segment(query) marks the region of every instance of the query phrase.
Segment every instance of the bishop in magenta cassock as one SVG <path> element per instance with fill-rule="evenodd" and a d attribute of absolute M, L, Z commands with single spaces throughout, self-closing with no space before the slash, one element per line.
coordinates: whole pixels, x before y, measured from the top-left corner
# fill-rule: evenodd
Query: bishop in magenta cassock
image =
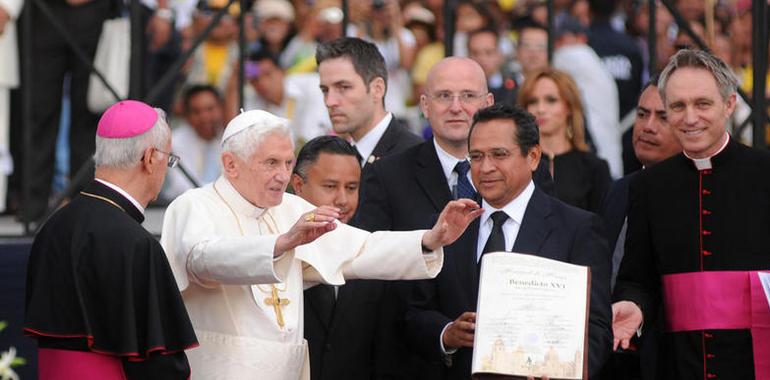
<path fill-rule="evenodd" d="M 144 207 L 159 193 L 168 166 L 173 166 L 177 158 L 169 153 L 171 145 L 170 131 L 162 110 L 131 100 L 112 105 L 100 119 L 96 133 L 95 180 L 50 218 L 37 234 L 32 247 L 27 271 L 25 332 L 37 340 L 39 348 L 39 378 L 49 380 L 188 379 L 190 370 L 184 350 L 197 345 L 194 332 L 165 254 L 156 238 L 142 227 Z"/>

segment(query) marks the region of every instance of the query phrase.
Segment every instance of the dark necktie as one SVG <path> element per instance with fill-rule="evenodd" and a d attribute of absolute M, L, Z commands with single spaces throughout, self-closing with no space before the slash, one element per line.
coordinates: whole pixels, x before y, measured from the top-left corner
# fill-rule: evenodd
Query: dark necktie
<path fill-rule="evenodd" d="M 484 254 L 491 252 L 505 251 L 505 238 L 502 227 L 508 218 L 508 215 L 502 211 L 496 211 L 491 216 L 493 223 L 492 229 L 489 237 L 482 251 L 482 255 L 479 261 L 479 267 Z"/>
<path fill-rule="evenodd" d="M 354 147 L 354 148 L 356 152 L 356 157 L 359 163 L 362 167 L 366 164 L 365 163 L 363 160 L 363 158 L 360 153 L 356 147 Z"/>
<path fill-rule="evenodd" d="M 468 161 L 464 160 L 465 161 L 459 161 L 454 168 L 454 172 L 458 174 L 456 197 L 456 199 L 466 198 L 471 199 L 476 199 L 476 192 L 468 179 L 467 174 L 470 168 L 470 165 Z"/>

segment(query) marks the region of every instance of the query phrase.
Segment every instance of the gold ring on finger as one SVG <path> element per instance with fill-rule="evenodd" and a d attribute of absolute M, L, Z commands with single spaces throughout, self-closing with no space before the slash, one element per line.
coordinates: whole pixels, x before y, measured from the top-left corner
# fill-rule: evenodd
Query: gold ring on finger
<path fill-rule="evenodd" d="M 314 221 L 315 217 L 315 214 L 312 212 L 311 212 L 306 215 L 305 215 L 304 219 L 309 222 Z"/>

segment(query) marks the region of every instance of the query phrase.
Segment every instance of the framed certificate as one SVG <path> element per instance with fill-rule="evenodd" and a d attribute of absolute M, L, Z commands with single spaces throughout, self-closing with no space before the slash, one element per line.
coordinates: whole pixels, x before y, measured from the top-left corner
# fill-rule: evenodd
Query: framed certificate
<path fill-rule="evenodd" d="M 483 255 L 480 277 L 475 337 L 473 351 L 472 372 L 474 379 L 495 378 L 521 378 L 546 375 L 552 380 L 561 379 L 587 379 L 587 346 L 588 312 L 590 297 L 590 268 L 531 255 L 506 252 L 496 252 Z"/>

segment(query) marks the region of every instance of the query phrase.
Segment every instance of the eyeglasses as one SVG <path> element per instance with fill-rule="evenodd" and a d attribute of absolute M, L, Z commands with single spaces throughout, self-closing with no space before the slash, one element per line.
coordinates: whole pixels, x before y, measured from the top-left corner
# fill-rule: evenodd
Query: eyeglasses
<path fill-rule="evenodd" d="M 180 158 L 180 157 L 172 153 L 163 151 L 156 148 L 155 151 L 156 151 L 160 153 L 168 155 L 168 158 L 167 165 L 169 168 L 173 168 L 177 166 L 179 162 Z"/>
<path fill-rule="evenodd" d="M 501 148 L 497 149 L 493 149 L 486 153 L 479 151 L 473 151 L 469 153 L 468 158 L 471 163 L 475 164 L 479 164 L 483 162 L 486 156 L 497 162 L 503 161 L 509 158 L 513 154 L 509 150 Z"/>
<path fill-rule="evenodd" d="M 459 101 L 459 102 L 466 105 L 468 104 L 472 104 L 478 101 L 483 98 L 487 94 L 482 94 L 471 92 L 463 92 L 459 94 L 453 94 L 447 91 L 443 91 L 430 95 L 429 95 L 432 99 L 439 103 L 443 105 L 451 105 L 456 97 Z"/>

